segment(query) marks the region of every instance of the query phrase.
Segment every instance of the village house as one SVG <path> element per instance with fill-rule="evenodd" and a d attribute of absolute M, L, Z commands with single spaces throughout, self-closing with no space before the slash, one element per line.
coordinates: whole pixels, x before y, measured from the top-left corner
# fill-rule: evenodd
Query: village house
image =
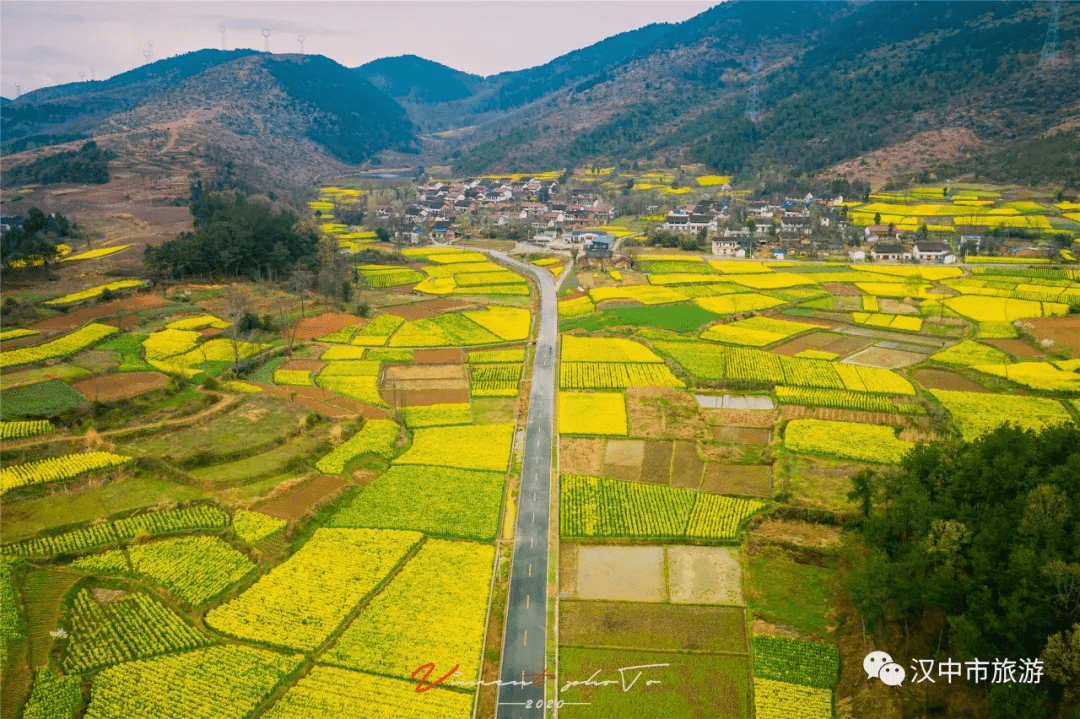
<path fill-rule="evenodd" d="M 868 242 L 873 243 L 882 240 L 891 240 L 898 241 L 902 239 L 901 233 L 893 226 L 877 224 L 867 226 L 864 230 L 864 237 Z"/>
<path fill-rule="evenodd" d="M 714 256 L 743 258 L 747 255 L 745 249 L 741 247 L 738 241 L 731 239 L 714 239 L 712 242 L 712 253 Z"/>
<path fill-rule="evenodd" d="M 667 214 L 663 227 L 664 229 L 676 231 L 687 231 L 689 223 L 690 217 L 686 212 L 680 212 L 672 211 Z"/>
<path fill-rule="evenodd" d="M 912 250 L 912 257 L 918 262 L 944 262 L 948 256 L 952 256 L 951 249 L 947 243 L 937 242 L 929 242 L 921 241 L 914 244 Z"/>
<path fill-rule="evenodd" d="M 905 251 L 902 245 L 898 244 L 882 243 L 878 243 L 871 251 L 871 256 L 874 261 L 909 261 L 912 256 L 910 252 Z"/>

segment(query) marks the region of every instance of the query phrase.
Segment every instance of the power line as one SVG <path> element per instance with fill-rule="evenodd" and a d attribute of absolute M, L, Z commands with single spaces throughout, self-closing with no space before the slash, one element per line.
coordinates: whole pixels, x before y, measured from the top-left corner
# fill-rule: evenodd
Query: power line
<path fill-rule="evenodd" d="M 761 118 L 761 106 L 758 83 L 760 71 L 759 70 L 758 58 L 756 56 L 752 59 L 751 68 L 751 79 L 747 97 L 745 116 L 755 124 L 759 122 Z"/>
<path fill-rule="evenodd" d="M 1057 65 L 1058 57 L 1058 40 L 1059 24 L 1061 5 L 1061 0 L 1053 0 L 1051 4 L 1050 13 L 1050 19 L 1045 41 L 1040 60 L 1040 66 L 1044 67 L 1049 66 L 1053 67 Z"/>

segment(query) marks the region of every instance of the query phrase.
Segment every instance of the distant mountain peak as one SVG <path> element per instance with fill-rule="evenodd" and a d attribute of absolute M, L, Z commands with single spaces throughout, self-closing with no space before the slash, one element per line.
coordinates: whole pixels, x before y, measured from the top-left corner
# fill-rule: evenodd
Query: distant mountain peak
<path fill-rule="evenodd" d="M 376 59 L 359 67 L 354 70 L 391 97 L 425 103 L 449 102 L 466 98 L 474 94 L 484 78 L 456 70 L 440 63 L 411 54 Z"/>

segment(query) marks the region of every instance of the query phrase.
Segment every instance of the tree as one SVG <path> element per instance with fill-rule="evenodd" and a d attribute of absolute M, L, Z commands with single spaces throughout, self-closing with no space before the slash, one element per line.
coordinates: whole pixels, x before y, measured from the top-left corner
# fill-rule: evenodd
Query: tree
<path fill-rule="evenodd" d="M 225 292 L 225 305 L 224 318 L 230 323 L 229 334 L 234 356 L 234 364 L 239 364 L 239 351 L 241 344 L 248 338 L 250 329 L 244 321 L 252 312 L 252 305 L 249 295 L 241 289 L 234 287 Z"/>
<path fill-rule="evenodd" d="M 305 317 L 305 304 L 306 292 L 311 289 L 314 279 L 313 273 L 306 266 L 299 266 L 291 273 L 291 279 L 290 288 L 299 295 L 301 304 L 301 317 Z"/>
<path fill-rule="evenodd" d="M 874 224 L 876 225 L 880 225 L 881 223 L 881 216 L 880 212 L 876 212 L 874 218 Z"/>
<path fill-rule="evenodd" d="M 1045 665 L 1045 671 L 1047 676 L 1054 681 L 1064 686 L 1069 695 L 1080 699 L 1080 623 L 1074 625 L 1070 632 L 1060 632 L 1050 636 L 1041 657 Z"/>
<path fill-rule="evenodd" d="M 873 503 L 875 492 L 874 482 L 876 475 L 872 469 L 863 469 L 850 478 L 853 488 L 847 495 L 848 501 L 857 502 L 864 517 L 869 517 L 873 508 Z"/>

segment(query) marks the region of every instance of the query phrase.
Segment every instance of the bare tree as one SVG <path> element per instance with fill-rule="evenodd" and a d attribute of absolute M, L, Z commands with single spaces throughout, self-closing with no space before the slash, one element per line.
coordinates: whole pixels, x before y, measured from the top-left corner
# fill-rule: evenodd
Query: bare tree
<path fill-rule="evenodd" d="M 299 295 L 301 303 L 301 317 L 305 317 L 305 301 L 306 293 L 311 287 L 313 283 L 314 277 L 313 273 L 305 267 L 298 267 L 293 270 L 291 277 L 290 288 Z"/>
<path fill-rule="evenodd" d="M 249 336 L 249 328 L 244 326 L 246 316 L 252 313 L 252 306 L 250 298 L 247 293 L 240 289 L 234 287 L 226 291 L 225 319 L 231 323 L 229 331 L 234 357 L 234 364 L 239 364 L 239 351 L 241 343 L 247 340 Z"/>
<path fill-rule="evenodd" d="M 290 299 L 287 295 L 282 295 L 276 299 L 275 306 L 280 322 L 282 337 L 287 341 L 289 350 L 291 351 L 296 338 L 301 321 L 301 317 L 294 317 L 290 319 L 289 315 L 291 306 Z"/>

